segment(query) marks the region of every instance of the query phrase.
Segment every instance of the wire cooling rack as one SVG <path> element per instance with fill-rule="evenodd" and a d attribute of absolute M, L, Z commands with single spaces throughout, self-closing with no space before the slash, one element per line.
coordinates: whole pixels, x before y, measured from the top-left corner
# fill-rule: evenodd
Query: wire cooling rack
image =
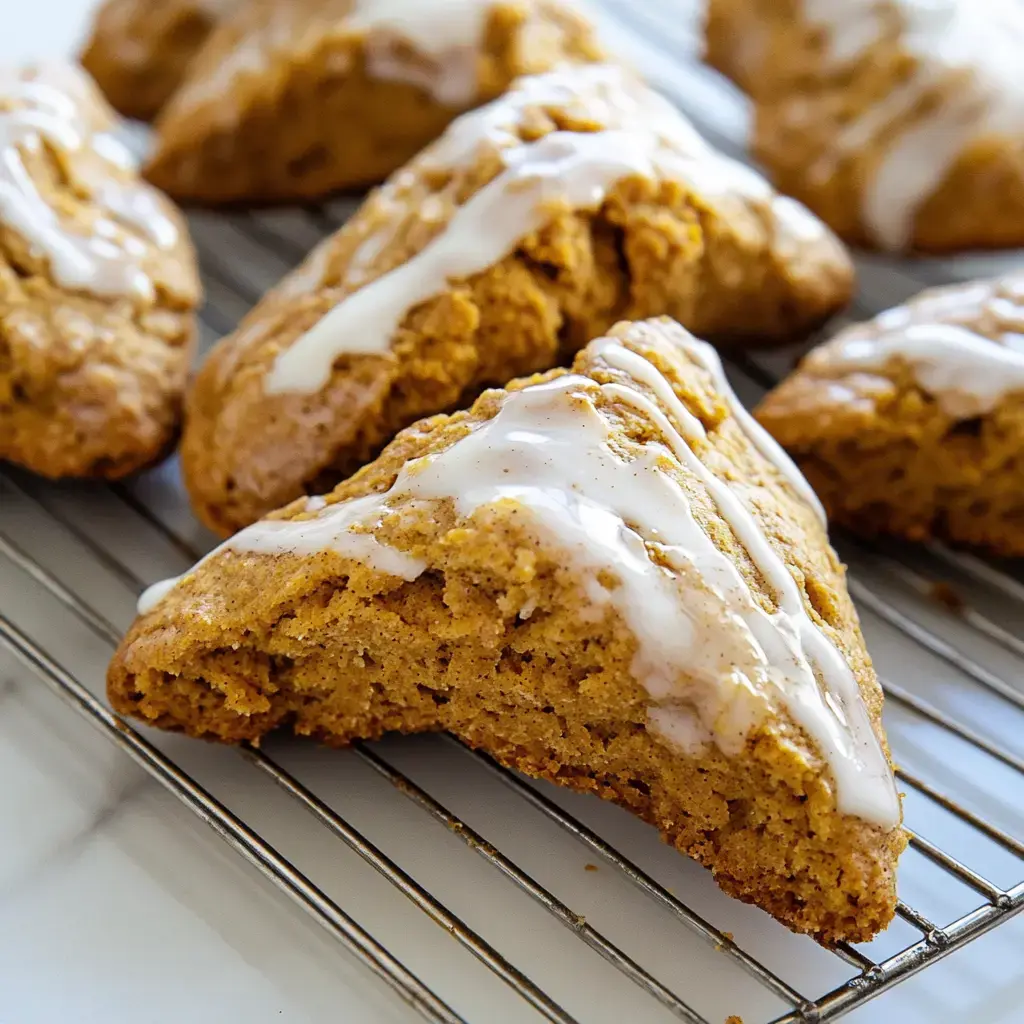
<path fill-rule="evenodd" d="M 933 823 L 940 814 L 952 843 L 940 845 L 908 827 L 911 849 L 901 868 L 897 934 L 881 949 L 840 944 L 829 952 L 842 971 L 837 983 L 814 988 L 762 949 L 752 952 L 583 820 L 580 801 L 536 785 L 448 739 L 470 771 L 506 786 L 526 813 L 566 832 L 586 856 L 631 884 L 680 930 L 709 944 L 769 996 L 773 1023 L 834 1020 L 1002 924 L 1024 909 L 1024 849 L 1020 797 L 1024 780 L 1024 691 L 1017 682 L 1024 659 L 1024 643 L 1017 631 L 1024 590 L 1013 569 L 939 547 L 901 552 L 837 538 L 852 567 L 850 587 L 863 615 L 887 633 L 897 669 L 924 654 L 957 682 L 951 686 L 884 672 L 889 731 L 908 801 L 908 820 Z M 468 1019 L 340 905 L 329 893 L 181 766 L 150 736 L 119 719 L 34 631 L 6 608 L 0 616 L 0 639 L 54 691 L 193 811 L 266 878 L 306 910 L 328 933 L 428 1021 L 459 1022 Z M 0 556 L 112 649 L 123 633 L 97 604 L 82 597 L 93 588 L 41 555 L 17 528 L 19 520 L 54 529 L 133 595 L 143 590 L 155 574 L 121 555 L 118 532 L 141 524 L 187 563 L 201 556 L 205 541 L 188 519 L 172 465 L 136 482 L 111 486 L 86 515 L 73 506 L 79 496 L 8 469 L 0 477 Z M 316 209 L 192 216 L 208 297 L 202 320 L 204 345 L 227 332 L 271 284 L 352 211 L 355 202 L 343 198 Z M 348 754 L 389 783 L 427 818 L 439 823 L 642 991 L 632 1020 L 672 1018 L 702 1024 L 711 1022 L 700 984 L 669 982 L 597 927 L 400 768 L 390 746 L 357 743 Z M 390 883 L 443 931 L 504 983 L 507 1000 L 523 999 L 539 1019 L 567 1024 L 591 1018 L 567 1011 L 546 988 L 499 951 L 499 940 L 472 926 L 308 785 L 264 751 L 244 746 L 237 754 Z M 739 151 L 744 129 L 743 105 L 716 76 L 686 57 L 695 51 L 691 24 L 665 15 L 667 6 L 605 0 L 602 12 L 623 48 L 723 149 Z M 875 263 L 861 265 L 864 288 L 855 312 L 867 314 L 962 272 L 962 265 Z M 795 353 L 732 359 L 733 381 L 745 399 L 754 399 L 786 369 Z M 966 896 L 939 920 L 915 898 L 954 888 Z M 927 864 L 934 873 L 929 886 L 916 884 Z M 950 749 L 963 772 L 947 770 Z"/>

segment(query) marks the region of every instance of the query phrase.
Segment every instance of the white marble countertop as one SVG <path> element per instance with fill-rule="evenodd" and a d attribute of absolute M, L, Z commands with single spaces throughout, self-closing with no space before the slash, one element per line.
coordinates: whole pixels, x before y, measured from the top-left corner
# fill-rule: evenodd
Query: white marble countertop
<path fill-rule="evenodd" d="M 191 813 L 45 688 L 38 678 L 0 648 L 0 1024 L 193 1024 L 405 1021 L 419 1019 Z M 585 1024 L 644 1024 L 674 1019 L 354 757 L 294 743 L 274 744 L 275 755 Z M 701 944 L 608 868 L 585 872 L 586 851 L 436 737 L 383 744 L 389 758 L 508 853 L 515 861 L 716 1022 L 735 1012 L 752 1024 L 784 1010 L 721 954 Z M 232 751 L 155 735 L 154 741 L 276 846 L 471 1022 L 527 1022 L 541 1019 L 392 887 Z M 777 927 L 764 914 L 723 897 L 705 873 L 658 842 L 652 831 L 610 806 L 545 790 L 808 995 L 820 995 L 852 973 L 831 955 Z M 851 1021 L 911 1024 L 1022 1024 L 1024 1017 L 1024 921 L 1018 918 L 851 1015 Z M 886 724 L 900 759 L 1012 834 L 1024 833 L 1020 779 L 898 707 L 889 707 Z M 20 491 L 0 482 L 0 529 L 121 629 L 132 616 L 132 590 Z M 1022 721 L 956 670 L 907 643 L 869 613 L 865 625 L 880 670 L 1019 754 L 1024 747 Z M 184 556 L 105 488 L 42 487 L 25 476 L 16 481 L 148 581 L 184 569 Z M 99 694 L 109 647 L 37 585 L 0 556 L 0 609 Z M 86 0 L 32 0 L 2 18 L 0 60 L 69 52 L 81 32 Z M 919 796 L 909 797 L 909 823 L 1007 886 L 1021 879 L 1020 865 Z M 911 851 L 900 868 L 902 897 L 943 923 L 971 909 L 980 900 Z M 1021 661 L 981 643 L 958 622 L 864 563 L 857 571 L 1004 677 L 1020 682 Z M 135 498 L 160 508 L 165 521 L 200 546 L 208 542 L 187 512 L 171 463 L 132 485 Z M 913 941 L 910 927 L 899 922 L 865 951 L 880 959 Z M 1019 633 L 1019 615 L 992 601 L 987 610 Z"/>

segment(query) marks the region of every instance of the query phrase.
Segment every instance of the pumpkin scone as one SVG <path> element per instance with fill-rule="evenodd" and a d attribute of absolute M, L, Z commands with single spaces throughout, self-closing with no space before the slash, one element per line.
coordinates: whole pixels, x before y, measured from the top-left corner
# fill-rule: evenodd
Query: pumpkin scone
<path fill-rule="evenodd" d="M 1024 4 L 1011 0 L 712 0 L 707 25 L 707 58 L 749 92 L 755 107 L 753 152 L 780 190 L 801 200 L 851 244 L 883 250 L 913 250 L 932 253 L 1024 246 L 1024 94 L 1018 62 L 1024 46 Z"/>
<path fill-rule="evenodd" d="M 0 456 L 49 477 L 119 477 L 156 460 L 174 440 L 194 338 L 199 289 L 192 250 L 182 218 L 165 198 L 139 179 L 130 156 L 111 133 L 118 127 L 112 112 L 83 73 L 67 64 L 0 69 Z"/>
<path fill-rule="evenodd" d="M 110 104 L 125 116 L 146 120 L 154 118 L 182 83 L 190 63 L 216 25 L 241 4 L 242 0 L 107 0 L 96 14 L 91 35 L 80 57 L 81 63 L 93 77 Z"/>
<path fill-rule="evenodd" d="M 864 534 L 891 534 L 917 541 L 936 539 L 983 548 L 1002 556 L 1024 557 L 1024 274 L 1001 279 L 932 290 L 864 324 L 849 328 L 809 355 L 794 374 L 767 397 L 757 413 L 761 421 L 798 462 L 835 521 Z"/>
<path fill-rule="evenodd" d="M 141 615 L 112 661 L 107 684 L 114 708 L 156 726 L 225 742 L 256 741 L 279 726 L 338 746 L 393 731 L 447 730 L 519 771 L 615 801 L 659 828 L 665 840 L 710 868 L 723 890 L 824 941 L 865 940 L 887 925 L 895 909 L 895 861 L 906 840 L 880 719 L 882 698 L 819 507 L 793 464 L 738 404 L 711 347 L 666 319 L 617 326 L 579 353 L 571 371 L 557 370 L 483 393 L 469 411 L 426 419 L 398 435 L 377 460 L 324 498 L 305 498 L 234 536 L 183 578 L 153 587 L 140 602 Z"/>
<path fill-rule="evenodd" d="M 148 179 L 178 198 L 207 203 L 306 199 L 377 183 L 439 136 L 454 117 L 503 93 L 517 76 L 544 71 L 560 65 L 601 59 L 602 53 L 589 24 L 566 0 L 298 0 L 257 0 L 242 6 L 214 32 L 192 66 L 186 82 L 158 120 L 155 150 L 146 169 Z"/>
<path fill-rule="evenodd" d="M 848 256 L 830 233 L 798 205 L 773 193 L 761 178 L 710 149 L 669 103 L 617 67 L 590 65 L 520 80 L 505 97 L 458 120 L 438 142 L 401 170 L 295 273 L 269 294 L 207 360 L 190 394 L 183 447 L 183 470 L 197 513 L 213 529 L 227 534 L 303 493 L 324 491 L 373 457 L 403 427 L 424 415 L 467 405 L 482 387 L 565 363 L 588 340 L 620 319 L 668 313 L 702 335 L 760 342 L 806 330 L 846 302 L 852 281 Z"/>

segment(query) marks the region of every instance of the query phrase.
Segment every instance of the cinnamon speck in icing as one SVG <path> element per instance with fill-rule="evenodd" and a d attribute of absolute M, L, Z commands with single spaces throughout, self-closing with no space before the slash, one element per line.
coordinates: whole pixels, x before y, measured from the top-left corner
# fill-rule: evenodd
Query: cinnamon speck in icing
<path fill-rule="evenodd" d="M 101 296 L 127 296 L 150 302 L 155 291 L 146 269 L 146 257 L 151 248 L 170 249 L 178 243 L 178 229 L 166 211 L 163 199 L 153 189 L 130 176 L 134 161 L 110 132 L 114 126 L 83 74 L 68 66 L 17 70 L 0 68 L 0 221 L 25 239 L 31 249 L 45 257 L 56 284 Z M 45 190 L 32 177 L 25 156 L 47 149 L 53 154 L 61 173 L 97 207 L 100 214 L 90 221 L 68 223 L 65 215 L 51 205 Z"/>
<path fill-rule="evenodd" d="M 679 179 L 712 198 L 735 195 L 761 200 L 781 233 L 799 237 L 824 230 L 800 205 L 776 196 L 760 175 L 714 151 L 667 101 L 621 69 L 604 65 L 593 65 L 522 79 L 506 96 L 455 121 L 440 140 L 419 158 L 426 166 L 451 169 L 467 165 L 484 147 L 499 153 L 505 170 L 458 207 L 441 233 L 407 262 L 352 292 L 276 359 L 265 381 L 266 393 L 315 393 L 325 386 L 339 354 L 386 354 L 396 330 L 409 309 L 443 291 L 449 281 L 481 272 L 514 250 L 518 241 L 547 222 L 557 204 L 574 209 L 598 209 L 615 184 L 634 175 L 650 180 Z M 592 132 L 556 131 L 535 141 L 522 142 L 515 129 L 524 111 L 532 107 L 559 108 L 603 127 Z"/>
<path fill-rule="evenodd" d="M 682 403 L 661 370 L 614 335 L 591 344 L 592 356 L 620 373 L 622 382 L 599 383 L 572 373 L 506 394 L 497 414 L 442 451 L 407 462 L 388 491 L 322 507 L 308 506 L 305 519 L 261 522 L 241 532 L 224 546 L 236 551 L 305 553 L 331 549 L 382 573 L 415 580 L 428 566 L 377 539 L 376 528 L 408 507 L 425 502 L 451 502 L 458 516 L 468 519 L 484 507 L 511 502 L 525 510 L 541 544 L 556 546 L 562 560 L 579 576 L 593 615 L 612 610 L 628 626 L 637 644 L 631 671 L 651 697 L 648 727 L 688 753 L 711 741 L 735 756 L 754 727 L 779 707 L 807 732 L 832 771 L 839 810 L 888 828 L 899 822 L 899 804 L 892 776 L 849 664 L 810 616 L 801 589 L 747 504 L 746 491 L 707 469 L 698 454 L 707 437 L 701 421 Z M 772 612 L 762 605 L 732 559 L 720 549 L 695 514 L 688 495 L 670 469 L 674 465 L 700 483 L 753 562 L 773 599 Z M 726 384 L 715 351 L 672 324 L 651 321 L 638 330 L 685 374 L 687 362 L 706 369 L 734 412 L 740 407 Z M 612 443 L 614 416 L 625 406 L 640 414 L 655 430 L 639 455 L 629 459 Z M 785 455 L 754 430 L 751 440 L 791 485 L 802 479 Z M 167 593 L 170 583 L 149 595 L 139 609 L 146 612 Z M 745 416 L 736 420 L 743 431 L 753 427 Z"/>

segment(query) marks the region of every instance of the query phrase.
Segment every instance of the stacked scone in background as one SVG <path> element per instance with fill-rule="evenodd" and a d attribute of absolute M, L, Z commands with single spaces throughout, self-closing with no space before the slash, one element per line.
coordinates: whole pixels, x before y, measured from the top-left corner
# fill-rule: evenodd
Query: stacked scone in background
<path fill-rule="evenodd" d="M 150 590 L 108 673 L 114 709 L 160 727 L 237 744 L 283 728 L 333 744 L 443 728 L 514 769 L 623 804 L 712 871 L 723 889 L 826 943 L 870 940 L 896 913 L 895 866 L 906 840 L 881 717 L 882 696 L 827 526 L 969 545 L 1006 556 L 1023 553 L 1024 286 L 1016 276 L 927 294 L 818 346 L 751 418 L 728 386 L 719 355 L 806 339 L 849 303 L 856 287 L 848 245 L 905 254 L 1016 247 L 1024 240 L 1024 102 L 1013 61 L 1024 36 L 1024 10 L 1013 0 L 945 0 L 927 11 L 909 0 L 710 0 L 707 58 L 750 94 L 755 112 L 754 150 L 769 180 L 713 149 L 674 107 L 610 54 L 580 10 L 562 0 L 254 0 L 109 0 L 81 60 L 116 109 L 153 122 L 153 147 L 140 179 L 107 106 L 82 70 L 38 66 L 0 73 L 0 456 L 51 477 L 120 477 L 165 456 L 181 431 L 181 468 L 197 517 L 226 541 L 187 575 Z M 200 289 L 184 222 L 168 198 L 211 206 L 307 201 L 374 184 L 380 187 L 204 357 L 188 382 Z"/>

